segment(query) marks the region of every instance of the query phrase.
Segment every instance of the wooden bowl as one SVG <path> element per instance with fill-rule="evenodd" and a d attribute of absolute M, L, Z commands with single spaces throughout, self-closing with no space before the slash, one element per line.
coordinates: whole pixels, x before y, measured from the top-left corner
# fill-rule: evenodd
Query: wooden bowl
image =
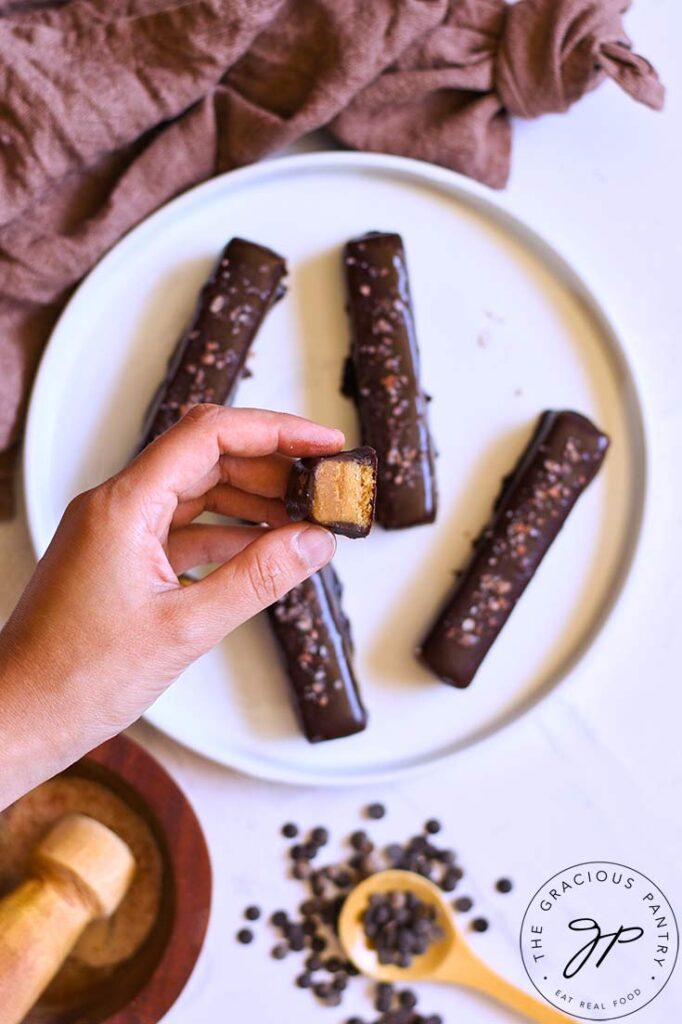
<path fill-rule="evenodd" d="M 120 735 L 99 747 L 63 773 L 63 777 L 78 776 L 107 787 L 147 823 L 160 853 L 163 877 L 159 910 L 149 933 L 136 953 L 90 987 L 63 994 L 58 1001 L 45 999 L 38 1003 L 24 1021 L 28 1024 L 156 1024 L 166 1013 L 182 991 L 194 967 L 204 940 L 209 915 L 211 891 L 211 866 L 204 836 L 191 805 L 174 781 L 153 757 L 131 739 Z"/>

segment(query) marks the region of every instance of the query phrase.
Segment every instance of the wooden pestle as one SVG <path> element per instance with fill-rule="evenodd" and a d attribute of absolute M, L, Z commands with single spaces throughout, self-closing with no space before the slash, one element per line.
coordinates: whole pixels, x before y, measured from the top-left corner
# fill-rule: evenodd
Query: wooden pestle
<path fill-rule="evenodd" d="M 19 1024 L 55 975 L 85 928 L 92 920 L 111 915 L 117 908 L 131 883 L 136 864 L 128 846 L 119 836 L 95 819 L 79 814 L 70 814 L 61 819 L 40 842 L 33 853 L 31 877 L 0 901 L 0 1024 Z"/>

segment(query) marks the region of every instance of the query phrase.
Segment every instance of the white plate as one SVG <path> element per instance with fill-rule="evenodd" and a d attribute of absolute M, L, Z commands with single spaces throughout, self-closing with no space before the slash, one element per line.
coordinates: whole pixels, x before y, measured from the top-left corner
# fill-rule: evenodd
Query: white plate
<path fill-rule="evenodd" d="M 350 237 L 374 228 L 398 230 L 406 243 L 432 427 L 438 450 L 439 515 L 436 525 L 390 534 L 377 529 L 366 542 L 341 540 L 336 560 L 355 637 L 357 670 L 371 718 L 365 734 L 311 747 L 298 735 L 272 638 L 262 617 L 244 627 L 190 669 L 148 712 L 148 718 L 172 737 L 220 762 L 269 779 L 319 784 L 377 781 L 432 763 L 515 719 L 576 666 L 611 608 L 627 575 L 641 520 L 645 472 L 643 419 L 628 365 L 613 327 L 584 283 L 555 250 L 493 200 L 487 190 L 440 168 L 395 157 L 346 153 L 325 153 L 274 160 L 214 179 L 170 203 L 122 240 L 82 283 L 54 330 L 32 394 L 25 449 L 25 478 L 29 521 L 36 552 L 42 554 L 70 497 L 124 465 L 138 437 L 142 415 L 215 255 L 232 234 L 252 238 L 285 254 L 290 265 L 289 295 L 271 312 L 254 346 L 253 377 L 239 386 L 238 404 L 292 411 L 342 426 L 351 445 L 358 440 L 355 410 L 338 392 L 348 340 L 340 266 L 340 246 Z M 411 654 L 490 511 L 502 477 L 511 468 L 539 413 L 548 407 L 572 407 L 592 417 L 614 440 L 604 469 L 578 505 L 469 690 L 457 691 L 438 682 L 417 664 Z"/>

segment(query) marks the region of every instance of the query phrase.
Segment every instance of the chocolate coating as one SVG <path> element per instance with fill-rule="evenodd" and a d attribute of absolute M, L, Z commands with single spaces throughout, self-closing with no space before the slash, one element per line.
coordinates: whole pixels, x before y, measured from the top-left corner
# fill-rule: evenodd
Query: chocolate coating
<path fill-rule="evenodd" d="M 376 487 L 373 494 L 371 513 L 368 522 L 364 527 L 357 522 L 334 520 L 324 520 L 314 517 L 314 507 L 316 471 L 325 461 L 350 462 L 371 467 L 376 481 L 377 465 L 377 454 L 371 447 L 362 447 L 328 456 L 309 457 L 296 460 L 292 466 L 285 496 L 285 505 L 287 513 L 293 521 L 305 520 L 325 527 L 335 533 L 354 539 L 366 537 L 371 530 L 376 502 Z"/>
<path fill-rule="evenodd" d="M 283 258 L 267 248 L 240 238 L 233 238 L 225 247 L 200 293 L 191 322 L 179 341 L 169 361 L 167 372 L 148 409 L 142 433 L 141 449 L 174 424 L 193 405 L 204 402 L 226 404 L 231 402 L 238 384 L 244 374 L 246 357 L 263 319 L 274 302 L 284 294 L 283 279 L 286 273 L 286 264 Z"/>
<path fill-rule="evenodd" d="M 427 400 L 419 381 L 419 357 L 404 249 L 401 237 L 394 233 L 373 232 L 347 243 L 344 252 L 344 267 L 348 290 L 348 307 L 352 334 L 351 355 L 346 368 L 343 391 L 357 403 L 363 443 L 376 449 L 379 462 L 378 490 L 376 520 L 387 529 L 400 529 L 435 520 L 437 504 L 433 450 L 428 427 Z"/>
<path fill-rule="evenodd" d="M 327 566 L 292 590 L 268 609 L 268 615 L 290 682 L 293 705 L 305 736 L 312 743 L 346 737 L 364 730 L 367 720 L 352 667 L 352 644 L 349 624 L 341 607 L 341 585 L 332 567 Z"/>
<path fill-rule="evenodd" d="M 534 434 L 512 473 L 506 478 L 494 507 L 492 519 L 475 543 L 472 559 L 460 577 L 422 645 L 420 659 L 443 681 L 459 688 L 468 686 L 567 518 L 575 503 L 599 470 L 609 445 L 609 438 L 585 417 L 572 411 L 548 411 L 541 416 Z"/>

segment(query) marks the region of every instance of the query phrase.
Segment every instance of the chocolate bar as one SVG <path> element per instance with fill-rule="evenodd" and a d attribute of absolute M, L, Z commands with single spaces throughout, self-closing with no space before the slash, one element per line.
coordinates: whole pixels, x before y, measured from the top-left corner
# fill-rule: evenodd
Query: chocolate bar
<path fill-rule="evenodd" d="M 292 590 L 268 609 L 268 614 L 290 682 L 293 704 L 305 736 L 312 743 L 346 737 L 364 730 L 367 720 L 352 667 L 352 643 L 349 623 L 341 607 L 341 585 L 332 567 L 328 565 Z"/>
<path fill-rule="evenodd" d="M 292 464 L 285 499 L 285 507 L 290 518 L 295 521 L 305 520 L 325 527 L 333 532 L 355 539 L 367 536 L 373 523 L 376 498 L 377 456 L 372 448 L 364 447 L 331 455 L 299 459 Z"/>
<path fill-rule="evenodd" d="M 473 557 L 459 579 L 418 652 L 422 661 L 444 682 L 460 688 L 468 686 L 563 525 L 577 500 L 599 470 L 609 445 L 609 438 L 585 417 L 572 411 L 548 411 L 542 415 L 533 436 L 512 473 L 505 479 L 490 522 L 475 542 Z"/>
<path fill-rule="evenodd" d="M 355 401 L 359 414 L 363 443 L 376 449 L 379 464 L 376 520 L 386 529 L 399 529 L 434 521 L 437 503 L 433 451 L 427 420 L 427 399 L 419 382 L 419 356 L 402 238 L 396 233 L 372 232 L 347 243 L 344 252 L 344 266 L 348 290 L 348 306 L 352 334 L 351 355 L 346 365 L 343 392 Z"/>
<path fill-rule="evenodd" d="M 286 273 L 286 261 L 270 249 L 240 238 L 233 238 L 226 246 L 200 293 L 190 325 L 180 339 L 169 362 L 167 372 L 148 409 L 142 433 L 141 449 L 170 427 L 196 403 L 229 404 L 244 373 L 247 354 L 261 324 L 272 304 L 284 294 L 283 279 Z"/>

